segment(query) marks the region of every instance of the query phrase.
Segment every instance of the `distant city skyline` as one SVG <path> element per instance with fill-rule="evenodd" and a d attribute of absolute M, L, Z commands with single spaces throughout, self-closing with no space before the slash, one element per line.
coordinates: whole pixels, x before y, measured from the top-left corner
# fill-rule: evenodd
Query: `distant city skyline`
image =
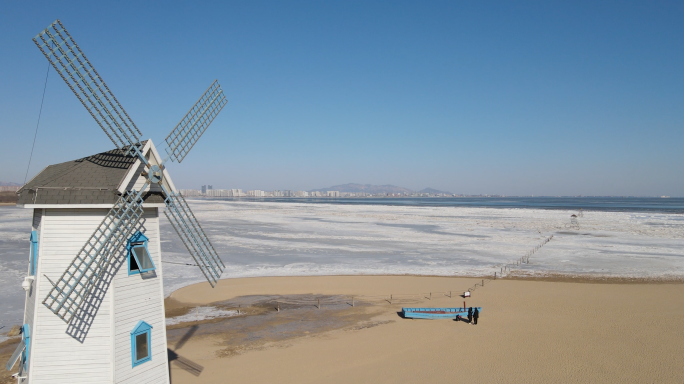
<path fill-rule="evenodd" d="M 213 185 L 203 185 L 198 189 L 189 188 L 180 190 L 185 197 L 380 197 L 384 196 L 395 197 L 627 197 L 678 198 L 678 196 L 661 195 L 657 196 L 633 195 L 513 195 L 491 194 L 466 194 L 435 190 L 431 188 L 425 188 L 419 191 L 413 191 L 405 188 L 389 185 L 380 186 L 376 185 L 365 185 L 376 188 L 370 192 L 343 190 L 345 186 L 358 184 L 337 185 L 327 188 L 321 188 L 307 191 L 297 190 L 278 189 L 267 191 L 256 189 L 228 188 L 213 188 Z M 392 189 L 403 189 L 403 193 Z M 380 187 L 391 187 L 384 190 Z"/>
<path fill-rule="evenodd" d="M 672 196 L 662 195 L 658 196 L 630 195 L 513 195 L 491 194 L 462 194 L 436 190 L 430 188 L 426 188 L 420 191 L 392 192 L 347 192 L 334 189 L 336 186 L 307 191 L 280 189 L 269 191 L 234 188 L 230 189 L 218 188 L 214 189 L 212 185 L 203 185 L 199 189 L 185 188 L 178 189 L 185 197 L 386 197 L 499 197 L 611 197 L 635 197 L 639 198 L 643 197 L 664 198 L 684 198 L 681 196 Z M 0 182 L 0 192 L 15 192 L 22 187 L 16 183 Z M 395 186 L 388 186 L 392 187 L 401 188 Z"/>
<path fill-rule="evenodd" d="M 265 191 L 257 189 L 251 190 L 218 188 L 214 189 L 213 185 L 207 184 L 203 185 L 198 189 L 180 189 L 181 193 L 187 197 L 199 196 L 206 197 L 362 197 L 385 196 L 400 197 L 409 196 L 413 197 L 418 196 L 423 196 L 427 197 L 434 196 L 459 196 L 446 191 L 441 191 L 430 188 L 426 188 L 420 191 L 414 191 L 401 187 L 390 185 L 375 185 L 365 184 L 365 185 L 349 183 L 344 185 L 337 185 L 326 188 L 321 188 L 307 191 L 297 190 L 277 189 L 270 191 Z"/>
<path fill-rule="evenodd" d="M 218 78 L 229 102 L 183 163 L 168 165 L 178 188 L 196 188 L 210 180 L 215 187 L 306 191 L 347 182 L 401 186 L 415 191 L 428 187 L 460 194 L 575 196 L 684 196 L 684 76 L 684 2 L 578 2 L 529 4 L 516 2 L 278 2 L 85 2 L 65 12 L 62 2 L 1 2 L 0 20 L 3 24 L 0 87 L 0 180 L 23 183 L 29 159 L 48 67 L 48 63 L 30 39 L 59 17 L 137 126 L 164 152 L 163 140 L 211 82 Z M 28 179 L 48 165 L 81 158 L 112 149 L 111 143 L 51 68 Z"/>

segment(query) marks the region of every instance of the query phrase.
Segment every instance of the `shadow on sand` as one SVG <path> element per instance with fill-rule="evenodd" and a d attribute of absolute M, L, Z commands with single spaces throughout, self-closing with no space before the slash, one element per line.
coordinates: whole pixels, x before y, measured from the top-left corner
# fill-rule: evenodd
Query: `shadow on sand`
<path fill-rule="evenodd" d="M 171 365 L 173 362 L 175 366 L 186 371 L 195 376 L 199 376 L 203 372 L 204 367 L 178 354 L 173 350 L 167 348 L 167 352 L 169 364 L 169 377 L 172 378 L 171 371 Z M 182 348 L 192 337 L 199 328 L 196 324 L 189 329 L 178 341 L 175 346 L 176 349 Z"/>

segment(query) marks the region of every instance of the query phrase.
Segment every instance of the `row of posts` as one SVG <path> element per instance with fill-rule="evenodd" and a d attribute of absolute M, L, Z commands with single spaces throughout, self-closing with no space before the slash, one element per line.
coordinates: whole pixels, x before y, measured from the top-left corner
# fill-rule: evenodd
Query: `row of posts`
<path fill-rule="evenodd" d="M 549 242 L 553 239 L 553 234 L 547 238 L 538 245 L 534 247 L 531 251 L 527 252 L 526 255 L 515 261 L 515 265 L 525 264 L 529 264 L 529 260 L 530 256 L 536 253 L 543 246 Z M 504 265 L 499 269 L 502 276 L 506 271 L 510 272 L 510 265 Z M 496 271 L 495 273 L 495 279 L 496 277 Z"/>
<path fill-rule="evenodd" d="M 553 234 L 550 237 L 546 239 L 525 255 L 516 261 L 516 265 L 519 265 L 523 263 L 529 263 L 529 257 L 538 251 L 542 246 L 546 244 L 553 239 Z M 510 272 L 510 265 L 505 265 L 500 268 L 500 272 L 502 276 L 505 272 Z M 355 308 L 355 300 L 353 295 L 351 298 L 351 306 Z M 320 298 L 317 298 L 317 309 L 321 309 Z M 430 301 L 432 298 L 432 292 L 430 292 L 428 296 L 424 297 Z M 390 294 L 389 300 L 386 300 L 391 304 L 393 300 L 393 294 Z M 280 311 L 280 307 L 279 302 L 276 302 L 277 306 L 276 308 L 279 313 Z M 485 279 L 482 279 L 479 285 L 484 286 Z M 448 297 L 452 298 L 452 291 L 449 291 Z M 497 279 L 497 274 L 498 273 L 494 272 L 494 279 Z M 238 314 L 240 313 L 240 309 L 238 307 Z M 473 288 L 478 285 L 477 283 Z M 468 289 L 469 292 L 472 288 Z"/>

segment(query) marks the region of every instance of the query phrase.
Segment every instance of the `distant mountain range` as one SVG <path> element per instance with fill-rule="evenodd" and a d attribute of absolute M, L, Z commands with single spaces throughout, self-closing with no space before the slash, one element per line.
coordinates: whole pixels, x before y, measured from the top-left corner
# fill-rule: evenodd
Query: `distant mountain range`
<path fill-rule="evenodd" d="M 409 193 L 414 192 L 408 189 L 392 185 L 379 185 L 363 184 L 347 183 L 349 184 L 330 186 L 332 187 L 312 190 L 309 192 L 322 192 L 329 191 L 350 192 L 354 193 L 361 192 L 372 194 L 383 193 Z"/>
<path fill-rule="evenodd" d="M 380 185 L 362 184 L 348 183 L 348 184 L 332 186 L 328 188 L 315 189 L 308 192 L 319 192 L 334 191 L 356 193 L 360 192 L 372 194 L 385 193 L 415 193 L 412 190 L 405 188 L 392 185 Z M 426 188 L 418 192 L 421 193 L 431 193 L 429 194 L 450 193 L 430 188 Z"/>
<path fill-rule="evenodd" d="M 6 182 L 0 181 L 0 186 L 22 186 L 22 184 L 19 184 L 11 182 Z"/>

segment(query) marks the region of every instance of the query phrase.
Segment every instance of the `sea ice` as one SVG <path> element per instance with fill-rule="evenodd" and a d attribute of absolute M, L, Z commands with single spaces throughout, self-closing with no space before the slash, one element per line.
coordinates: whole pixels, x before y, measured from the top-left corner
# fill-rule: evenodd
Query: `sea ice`
<path fill-rule="evenodd" d="M 193 210 L 226 265 L 223 278 L 270 276 L 352 274 L 404 274 L 481 276 L 498 272 L 501 264 L 518 259 L 550 235 L 555 237 L 530 258 L 530 263 L 519 268 L 531 274 L 559 273 L 573 275 L 589 274 L 607 276 L 665 278 L 684 278 L 684 215 L 667 213 L 585 211 L 577 229 L 570 226 L 570 215 L 577 211 L 510 208 L 435 207 L 228 201 L 188 200 Z M 0 320 L 1 332 L 22 321 L 24 293 L 20 286 L 27 269 L 31 210 L 12 207 L 0 207 L 0 272 Z M 206 281 L 197 267 L 182 265 L 194 263 L 169 223 L 161 219 L 164 285 L 165 295 L 190 283 Z"/>

